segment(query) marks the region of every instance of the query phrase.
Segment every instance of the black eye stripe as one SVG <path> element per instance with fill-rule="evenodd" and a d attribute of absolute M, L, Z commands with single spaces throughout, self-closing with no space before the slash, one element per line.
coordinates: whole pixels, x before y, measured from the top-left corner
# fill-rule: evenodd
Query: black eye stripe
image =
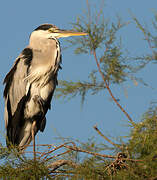
<path fill-rule="evenodd" d="M 57 27 L 51 24 L 45 24 L 41 25 L 34 30 L 34 31 L 41 30 L 47 30 L 51 28 L 57 28 Z"/>

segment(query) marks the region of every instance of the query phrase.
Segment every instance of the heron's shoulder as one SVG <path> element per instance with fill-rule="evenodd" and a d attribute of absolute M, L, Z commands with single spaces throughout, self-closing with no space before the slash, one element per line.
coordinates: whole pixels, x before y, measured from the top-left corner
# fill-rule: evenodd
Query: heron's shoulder
<path fill-rule="evenodd" d="M 3 84 L 6 84 L 4 91 L 4 97 L 7 97 L 7 94 L 13 80 L 14 75 L 17 69 L 17 67 L 20 62 L 26 66 L 29 67 L 31 63 L 31 61 L 33 57 L 33 52 L 31 48 L 27 47 L 26 47 L 16 59 L 13 65 L 13 66 L 7 74 L 5 78 L 4 79 Z"/>
<path fill-rule="evenodd" d="M 21 56 L 21 58 L 25 59 L 24 60 L 25 65 L 26 65 L 30 66 L 33 56 L 33 52 L 32 48 L 28 47 L 27 47 L 22 51 Z"/>
<path fill-rule="evenodd" d="M 7 74 L 4 79 L 3 84 L 6 84 L 4 91 L 4 97 L 7 97 L 7 93 L 10 86 L 12 82 L 14 73 L 15 73 L 17 66 L 17 65 L 20 60 L 20 58 L 17 58 L 12 68 L 11 69 Z"/>

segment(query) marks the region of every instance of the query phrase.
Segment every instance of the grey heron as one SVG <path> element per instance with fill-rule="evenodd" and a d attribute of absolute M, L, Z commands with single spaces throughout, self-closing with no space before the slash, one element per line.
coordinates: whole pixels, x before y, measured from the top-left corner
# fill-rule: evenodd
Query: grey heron
<path fill-rule="evenodd" d="M 25 149 L 33 139 L 34 140 L 35 136 L 39 130 L 43 132 L 46 124 L 46 114 L 51 105 L 51 100 L 55 89 L 57 84 L 57 77 L 58 71 L 61 67 L 61 53 L 60 44 L 58 38 L 73 36 L 78 36 L 87 35 L 87 33 L 70 31 L 66 30 L 62 30 L 51 24 L 42 24 L 33 31 L 30 36 L 29 44 L 16 59 L 13 66 L 9 72 L 6 76 L 4 80 L 5 88 L 4 87 L 5 110 L 4 114 L 5 120 L 5 126 L 7 131 L 7 135 L 6 142 L 8 147 L 11 144 L 15 145 L 19 147 L 19 149 Z"/>

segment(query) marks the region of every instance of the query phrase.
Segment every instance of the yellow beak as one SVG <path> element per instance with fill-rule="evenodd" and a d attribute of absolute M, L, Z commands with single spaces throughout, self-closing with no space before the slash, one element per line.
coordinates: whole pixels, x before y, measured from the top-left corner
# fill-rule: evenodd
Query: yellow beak
<path fill-rule="evenodd" d="M 56 34 L 54 35 L 58 38 L 66 37 L 75 36 L 81 36 L 88 35 L 88 33 L 81 32 L 77 32 L 68 30 L 62 30 L 58 29 L 54 31 L 51 33 Z"/>

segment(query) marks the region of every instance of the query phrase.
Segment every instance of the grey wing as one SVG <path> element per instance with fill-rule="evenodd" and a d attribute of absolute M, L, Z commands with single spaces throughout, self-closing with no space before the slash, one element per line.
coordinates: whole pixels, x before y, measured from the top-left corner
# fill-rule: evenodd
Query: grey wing
<path fill-rule="evenodd" d="M 26 100 L 26 90 L 27 82 L 25 81 L 24 80 L 27 75 L 27 73 L 32 56 L 32 50 L 28 48 L 25 48 L 20 55 L 16 60 L 13 66 L 10 71 L 6 76 L 4 80 L 5 86 L 4 92 L 5 104 L 5 110 L 4 114 L 5 122 L 5 126 L 7 129 L 7 135 L 9 139 L 9 140 L 13 142 L 12 135 L 16 132 L 13 132 L 13 128 L 16 131 L 17 124 L 19 123 L 19 118 L 16 116 L 21 116 L 22 106 L 24 106 L 24 104 Z"/>

